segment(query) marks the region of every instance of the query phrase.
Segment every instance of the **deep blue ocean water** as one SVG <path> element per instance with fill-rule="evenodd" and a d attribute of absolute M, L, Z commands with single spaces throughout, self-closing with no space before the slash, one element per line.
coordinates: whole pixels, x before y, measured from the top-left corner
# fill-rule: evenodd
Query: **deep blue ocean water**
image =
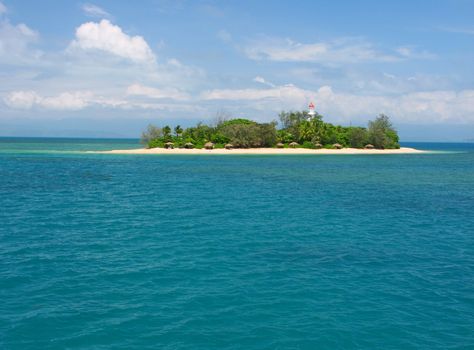
<path fill-rule="evenodd" d="M 33 139 L 0 138 L 0 349 L 474 349 L 474 144 L 407 144 L 422 149 L 439 151 L 431 154 L 358 156 L 249 156 L 119 155 L 87 154 L 79 151 L 99 149 L 138 148 L 137 140 Z"/>

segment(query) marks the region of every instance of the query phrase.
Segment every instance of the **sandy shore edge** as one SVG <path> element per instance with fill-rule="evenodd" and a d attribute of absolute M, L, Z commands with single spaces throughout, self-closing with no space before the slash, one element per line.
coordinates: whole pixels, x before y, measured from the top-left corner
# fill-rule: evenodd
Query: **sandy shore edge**
<path fill-rule="evenodd" d="M 295 155 L 312 154 L 316 155 L 321 154 L 338 155 L 345 155 L 352 154 L 356 155 L 369 154 L 378 154 L 382 155 L 389 154 L 412 154 L 427 153 L 427 151 L 418 150 L 413 148 L 401 147 L 403 148 L 386 150 L 345 148 L 337 150 L 335 149 L 319 149 L 289 148 L 280 149 L 276 148 L 262 148 L 240 149 L 227 150 L 225 149 L 215 149 L 211 150 L 199 149 L 166 149 L 162 148 L 118 150 L 104 151 L 90 151 L 87 153 L 110 154 L 153 154 L 160 155 L 169 154 L 198 155 L 206 154 L 210 155 L 214 154 L 219 155 Z"/>

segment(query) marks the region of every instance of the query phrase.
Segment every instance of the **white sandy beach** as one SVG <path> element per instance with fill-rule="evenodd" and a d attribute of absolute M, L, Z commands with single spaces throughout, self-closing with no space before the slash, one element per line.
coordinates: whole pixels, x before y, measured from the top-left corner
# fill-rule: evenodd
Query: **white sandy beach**
<path fill-rule="evenodd" d="M 389 149 L 385 150 L 371 149 L 365 149 L 345 148 L 337 150 L 338 149 L 316 149 L 294 148 L 286 148 L 282 149 L 276 148 L 264 148 L 234 149 L 230 150 L 224 149 L 215 149 L 211 150 L 201 149 L 182 149 L 178 148 L 172 149 L 157 148 L 147 149 L 142 148 L 140 149 L 119 150 L 103 151 L 91 151 L 91 153 L 112 154 L 151 154 L 163 155 L 167 154 L 174 155 L 178 154 L 189 155 L 201 155 L 205 154 L 212 155 L 212 154 L 219 155 L 296 155 L 312 154 L 317 155 L 358 155 L 369 154 L 373 155 L 398 154 L 404 154 L 425 153 L 426 151 L 419 150 L 412 148 L 403 147 L 399 149 Z"/>

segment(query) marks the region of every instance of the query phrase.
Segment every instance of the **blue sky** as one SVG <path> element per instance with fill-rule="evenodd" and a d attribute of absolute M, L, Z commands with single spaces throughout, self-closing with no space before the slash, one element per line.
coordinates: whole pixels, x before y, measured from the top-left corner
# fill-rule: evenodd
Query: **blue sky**
<path fill-rule="evenodd" d="M 404 140 L 428 140 L 453 141 L 474 140 L 474 0 L 394 1 L 198 1 L 144 0 L 134 4 L 123 1 L 97 1 L 89 2 L 0 0 L 0 136 L 84 136 L 135 137 L 150 123 L 191 125 L 198 121 L 211 121 L 219 114 L 265 121 L 276 120 L 279 110 L 303 110 L 313 100 L 316 108 L 329 122 L 362 126 L 379 113 L 389 114 Z"/>

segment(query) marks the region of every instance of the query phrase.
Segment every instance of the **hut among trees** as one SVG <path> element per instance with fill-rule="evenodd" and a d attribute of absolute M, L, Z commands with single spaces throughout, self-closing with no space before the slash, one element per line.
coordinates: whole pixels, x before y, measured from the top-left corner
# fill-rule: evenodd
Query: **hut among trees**
<path fill-rule="evenodd" d="M 166 142 L 164 145 L 165 149 L 173 149 L 174 147 L 174 143 L 172 142 Z"/>
<path fill-rule="evenodd" d="M 341 149 L 344 147 L 340 144 L 338 143 L 334 143 L 336 144 L 333 144 L 333 148 L 336 149 Z"/>
<path fill-rule="evenodd" d="M 204 146 L 205 149 L 210 150 L 214 149 L 214 143 L 210 142 L 206 142 Z"/>
<path fill-rule="evenodd" d="M 300 145 L 296 142 L 291 142 L 289 145 L 290 147 L 295 148 Z"/>

